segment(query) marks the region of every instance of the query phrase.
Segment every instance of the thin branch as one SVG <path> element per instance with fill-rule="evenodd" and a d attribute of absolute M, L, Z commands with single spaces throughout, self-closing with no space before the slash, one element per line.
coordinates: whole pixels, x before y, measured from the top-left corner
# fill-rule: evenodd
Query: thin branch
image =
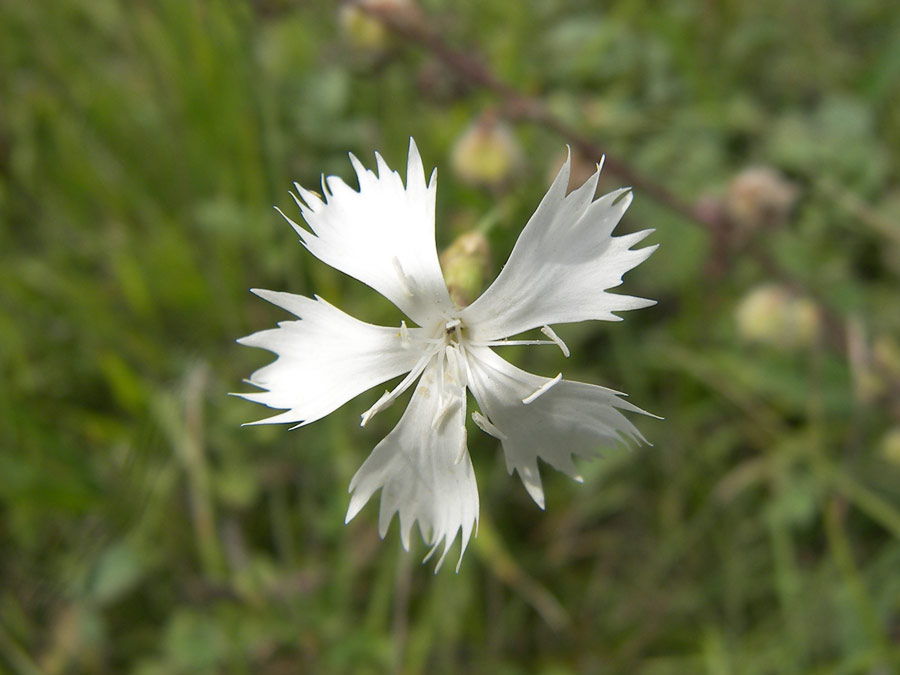
<path fill-rule="evenodd" d="M 521 92 L 500 78 L 472 53 L 453 48 L 435 28 L 429 24 L 420 9 L 404 6 L 399 9 L 390 3 L 373 0 L 348 0 L 379 21 L 392 32 L 409 42 L 417 44 L 440 61 L 463 81 L 494 93 L 501 101 L 503 114 L 511 120 L 526 120 L 561 135 L 583 156 L 598 159 L 605 155 L 604 168 L 640 192 L 648 195 L 664 207 L 707 229 L 718 249 L 726 249 L 734 234 L 734 224 L 722 208 L 709 208 L 700 201 L 696 206 L 684 200 L 618 157 L 611 156 L 597 143 L 554 115 L 540 99 Z M 817 300 L 824 319 L 828 346 L 839 353 L 844 353 L 844 320 L 831 309 L 822 294 L 794 278 L 776 262 L 766 250 L 759 246 L 752 246 L 747 251 L 767 274 L 784 284 Z M 722 273 L 714 269 L 728 266 L 728 251 L 721 250 L 722 259 L 708 271 L 714 277 Z"/>
<path fill-rule="evenodd" d="M 357 2 L 358 7 L 378 20 L 392 32 L 422 47 L 467 83 L 478 85 L 500 97 L 505 115 L 513 119 L 529 121 L 556 133 L 568 140 L 581 155 L 596 159 L 605 156 L 604 168 L 640 192 L 648 195 L 665 207 L 696 223 L 708 227 L 718 227 L 720 223 L 675 195 L 659 183 L 647 177 L 619 158 L 612 156 L 597 143 L 573 128 L 551 112 L 540 99 L 522 93 L 490 71 L 484 63 L 469 53 L 453 48 L 433 27 L 429 26 L 420 12 L 411 12 L 406 8 L 399 10 L 386 4 L 370 2 Z"/>
<path fill-rule="evenodd" d="M 392 32 L 410 42 L 417 44 L 438 59 L 466 83 L 477 85 L 495 94 L 501 101 L 503 114 L 511 120 L 526 120 L 563 136 L 581 155 L 598 159 L 605 155 L 604 169 L 617 176 L 640 192 L 648 195 L 658 203 L 688 220 L 706 228 L 715 240 L 731 240 L 734 226 L 724 209 L 708 209 L 701 203 L 696 206 L 682 199 L 654 180 L 646 176 L 625 161 L 604 151 L 600 144 L 587 137 L 552 113 L 540 99 L 523 93 L 498 77 L 480 60 L 471 53 L 454 48 L 429 24 L 420 10 L 410 10 L 408 6 L 398 9 L 388 3 L 360 0 L 349 0 L 355 2 L 360 9 L 377 19 Z M 755 245 L 748 252 L 767 274 L 799 292 L 803 292 L 819 301 L 830 339 L 830 347 L 842 352 L 843 320 L 831 311 L 825 299 L 804 284 L 794 279 L 761 247 Z"/>

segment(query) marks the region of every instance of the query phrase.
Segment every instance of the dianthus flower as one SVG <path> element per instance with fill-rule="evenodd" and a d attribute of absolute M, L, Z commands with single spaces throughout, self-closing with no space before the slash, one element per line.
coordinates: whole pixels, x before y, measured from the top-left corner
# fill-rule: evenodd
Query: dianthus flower
<path fill-rule="evenodd" d="M 356 191 L 335 175 L 322 180 L 323 198 L 296 184 L 294 199 L 309 229 L 284 216 L 313 256 L 380 292 L 412 320 L 390 328 L 359 321 L 318 297 L 255 289 L 254 293 L 300 318 L 238 340 L 242 344 L 272 351 L 278 359 L 253 373 L 248 383 L 265 391 L 240 396 L 285 412 L 255 423 L 294 423 L 296 428 L 315 422 L 365 391 L 397 376 L 406 376 L 362 415 L 362 425 L 419 380 L 407 408 L 395 428 L 379 443 L 351 480 L 348 523 L 380 488 L 379 534 L 384 537 L 395 513 L 399 514 L 400 537 L 406 550 L 415 521 L 432 553 L 444 544 L 436 570 L 461 532 L 460 562 L 479 518 L 479 496 L 467 447 L 466 389 L 470 389 L 480 410 L 471 413 L 475 425 L 500 441 L 509 473 L 517 472 L 531 498 L 543 509 L 545 503 L 537 459 L 581 482 L 572 458 L 594 458 L 599 447 L 645 439 L 620 410 L 643 413 L 614 391 L 599 386 L 530 374 L 501 359 L 494 348 L 525 344 L 557 344 L 567 357 L 570 351 L 549 325 L 590 320 L 621 321 L 614 312 L 648 307 L 656 301 L 607 292 L 622 283 L 622 275 L 645 260 L 657 247 L 630 248 L 653 230 L 613 237 L 612 232 L 633 199 L 627 187 L 594 199 L 600 169 L 581 187 L 566 195 L 572 158 L 568 159 L 519 237 L 509 259 L 492 285 L 474 303 L 462 308 L 452 303 L 439 264 L 434 235 L 436 171 L 427 183 L 416 144 L 410 140 L 406 185 L 376 152 L 377 174 L 349 155 L 360 185 Z M 508 338 L 539 327 L 547 340 L 512 340 Z"/>

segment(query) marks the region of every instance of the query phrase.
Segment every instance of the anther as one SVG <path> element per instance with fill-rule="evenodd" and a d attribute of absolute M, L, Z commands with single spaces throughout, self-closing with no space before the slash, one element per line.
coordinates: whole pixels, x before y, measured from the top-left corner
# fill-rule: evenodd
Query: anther
<path fill-rule="evenodd" d="M 414 284 L 404 271 L 402 266 L 398 257 L 394 256 L 392 259 L 392 265 L 405 292 L 408 297 L 412 297 L 415 295 L 414 290 L 415 292 Z"/>
<path fill-rule="evenodd" d="M 399 331 L 399 335 L 401 342 L 402 348 L 408 348 L 411 343 L 410 334 L 407 326 L 404 319 L 403 321 L 402 319 L 401 324 Z"/>
<path fill-rule="evenodd" d="M 361 415 L 361 421 L 360 426 L 364 427 L 371 417 L 372 417 L 383 409 L 390 398 L 391 398 L 392 392 L 386 390 L 371 408 Z"/>
<path fill-rule="evenodd" d="M 548 326 L 546 325 L 541 328 L 541 332 L 560 348 L 566 358 L 570 357 L 570 350 L 561 338 Z"/>
<path fill-rule="evenodd" d="M 559 373 L 556 377 L 546 382 L 533 393 L 521 401 L 523 404 L 527 405 L 533 402 L 552 388 L 562 379 L 562 373 Z"/>
<path fill-rule="evenodd" d="M 474 423 L 484 432 L 502 441 L 508 437 L 504 434 L 485 417 L 479 411 L 474 411 L 471 416 Z"/>
<path fill-rule="evenodd" d="M 442 399 L 439 403 L 439 408 L 432 422 L 432 430 L 438 431 L 444 421 L 456 406 L 454 406 L 454 402 L 452 397 L 448 397 L 447 399 Z"/>
<path fill-rule="evenodd" d="M 453 463 L 456 465 L 460 464 L 466 453 L 467 449 L 467 431 L 464 425 L 462 431 L 462 436 L 458 455 Z"/>

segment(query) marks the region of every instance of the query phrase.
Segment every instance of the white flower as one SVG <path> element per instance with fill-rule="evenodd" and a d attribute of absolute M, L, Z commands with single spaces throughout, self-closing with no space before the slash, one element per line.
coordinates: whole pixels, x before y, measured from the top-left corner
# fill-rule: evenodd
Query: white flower
<path fill-rule="evenodd" d="M 351 480 L 348 523 L 380 488 L 379 533 L 384 538 L 394 514 L 398 512 L 401 541 L 408 550 L 410 531 L 416 521 L 432 555 L 443 542 L 438 568 L 461 530 L 460 561 L 479 519 L 478 491 L 466 443 L 466 387 L 471 391 L 481 411 L 471 414 L 477 427 L 500 440 L 509 473 L 516 471 L 534 502 L 545 508 L 537 458 L 580 481 L 572 457 L 595 457 L 599 446 L 645 440 L 619 410 L 643 412 L 607 388 L 555 378 L 548 379 L 520 370 L 497 355 L 492 348 L 515 344 L 557 344 L 568 357 L 568 349 L 548 325 L 593 319 L 618 321 L 614 312 L 650 306 L 654 301 L 606 292 L 621 284 L 623 274 L 645 260 L 657 247 L 630 249 L 652 230 L 616 237 L 610 235 L 633 198 L 627 187 L 593 200 L 600 169 L 580 188 L 566 196 L 571 162 L 567 161 L 523 231 L 497 279 L 474 303 L 462 309 L 452 304 L 439 265 L 434 236 L 436 171 L 426 185 L 421 158 L 410 140 L 406 185 L 376 152 L 377 174 L 349 155 L 359 181 L 358 192 L 333 175 L 323 180 L 324 199 L 295 184 L 299 196 L 293 195 L 309 230 L 286 217 L 305 247 L 322 261 L 374 288 L 400 308 L 415 325 L 386 328 L 359 321 L 321 299 L 265 290 L 252 291 L 300 318 L 240 339 L 239 343 L 275 352 L 277 360 L 252 374 L 249 383 L 265 391 L 240 396 L 285 412 L 257 422 L 307 425 L 323 417 L 366 390 L 405 373 L 406 377 L 362 415 L 362 425 L 419 379 L 409 404 L 396 427 L 380 442 Z M 539 327 L 548 340 L 506 340 L 510 336 Z"/>

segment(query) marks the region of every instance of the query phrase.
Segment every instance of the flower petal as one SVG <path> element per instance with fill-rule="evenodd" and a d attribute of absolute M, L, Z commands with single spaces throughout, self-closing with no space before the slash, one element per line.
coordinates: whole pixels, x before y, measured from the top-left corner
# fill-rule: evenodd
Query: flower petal
<path fill-rule="evenodd" d="M 537 458 L 581 482 L 572 457 L 596 458 L 598 446 L 613 446 L 628 441 L 646 443 L 645 438 L 618 409 L 649 414 L 620 398 L 617 392 L 598 386 L 577 382 L 540 377 L 514 367 L 491 350 L 483 347 L 469 349 L 469 385 L 483 413 L 488 417 L 491 426 L 480 425 L 501 440 L 509 474 L 516 470 L 530 495 L 541 509 L 545 507 Z"/>
<path fill-rule="evenodd" d="M 318 420 L 366 390 L 413 369 L 423 356 L 425 347 L 417 331 L 377 326 L 357 320 L 318 297 L 314 299 L 288 293 L 254 289 L 254 293 L 298 316 L 302 320 L 280 322 L 277 328 L 261 331 L 238 340 L 239 344 L 266 349 L 279 355 L 274 362 L 256 371 L 247 382 L 266 391 L 238 395 L 245 399 L 288 411 L 255 423 L 297 423 L 302 426 Z"/>
<path fill-rule="evenodd" d="M 632 201 L 630 189 L 617 190 L 592 202 L 599 175 L 599 169 L 583 186 L 566 196 L 571 160 L 570 156 L 521 234 L 508 261 L 495 281 L 476 301 L 462 312 L 461 320 L 472 329 L 472 340 L 491 341 L 545 325 L 590 320 L 622 320 L 612 312 L 651 306 L 656 301 L 604 292 L 621 284 L 623 274 L 645 260 L 657 247 L 653 246 L 635 250 L 629 248 L 645 238 L 652 229 L 614 238 L 611 233 Z"/>
<path fill-rule="evenodd" d="M 351 153 L 350 158 L 359 180 L 359 191 L 354 190 L 338 177 L 332 175 L 322 181 L 325 200 L 295 184 L 301 198 L 294 197 L 311 232 L 284 216 L 299 235 L 302 243 L 320 260 L 365 283 L 385 296 L 419 325 L 430 324 L 452 308 L 437 256 L 434 233 L 436 171 L 426 186 L 421 158 L 414 141 L 410 139 L 406 187 L 397 172 L 391 170 L 377 152 L 378 173 L 368 170 Z"/>
<path fill-rule="evenodd" d="M 379 533 L 384 538 L 394 514 L 398 512 L 401 540 L 408 551 L 411 527 L 417 520 L 424 540 L 433 547 L 429 557 L 443 541 L 443 550 L 435 570 L 439 569 L 458 533 L 462 532 L 460 563 L 478 518 L 479 499 L 473 469 L 466 446 L 465 413 L 465 383 L 446 355 L 438 355 L 427 367 L 399 423 L 376 447 L 354 476 L 350 485 L 351 496 L 346 521 L 353 519 L 377 490 L 382 489 L 379 517 Z"/>

